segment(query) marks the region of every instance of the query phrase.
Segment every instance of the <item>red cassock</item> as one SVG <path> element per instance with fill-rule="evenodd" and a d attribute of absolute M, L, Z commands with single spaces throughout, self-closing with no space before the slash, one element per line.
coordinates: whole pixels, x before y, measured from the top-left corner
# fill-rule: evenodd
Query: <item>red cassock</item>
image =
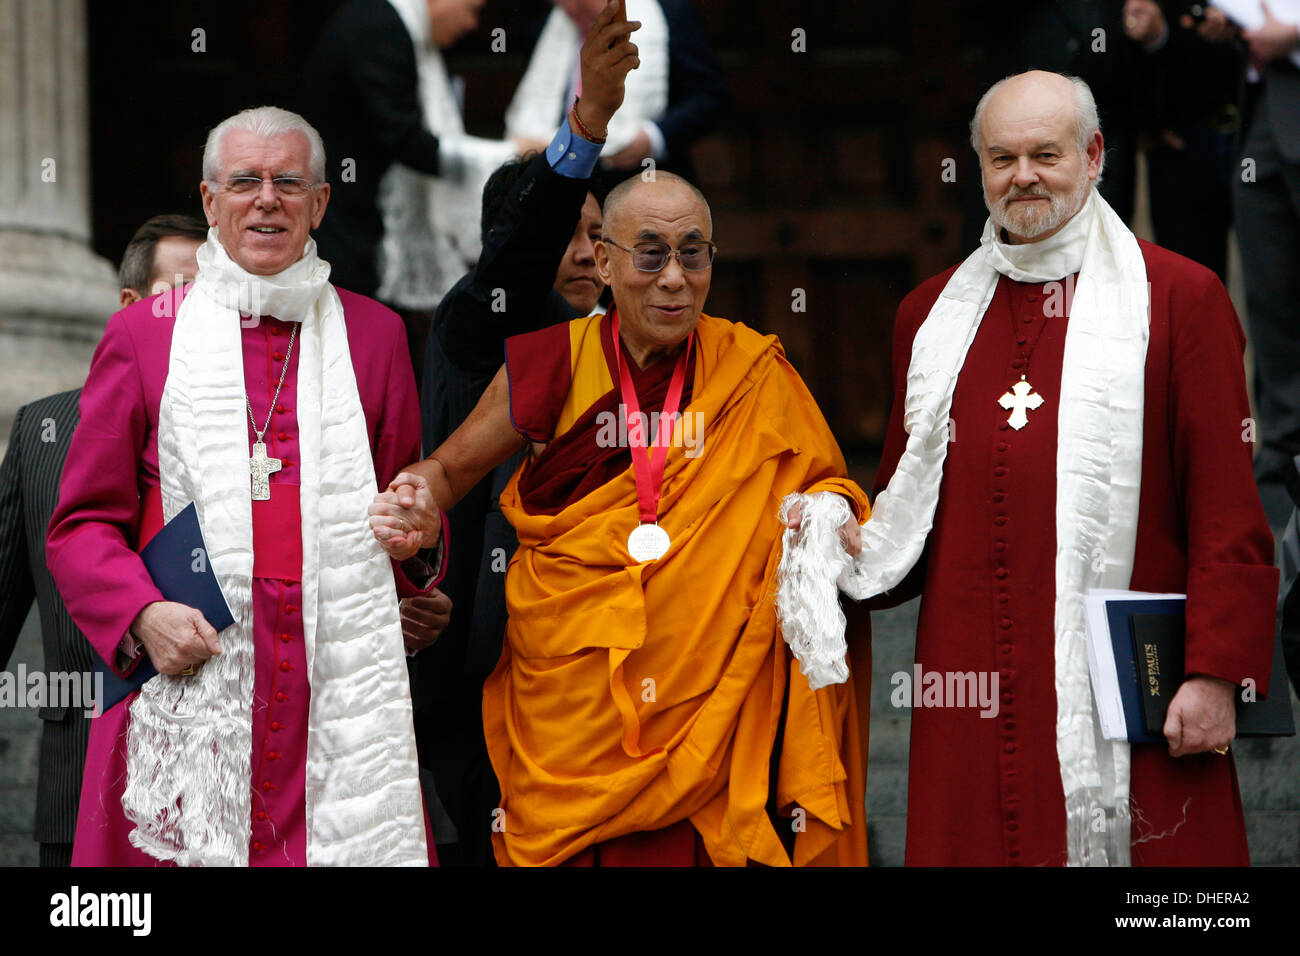
<path fill-rule="evenodd" d="M 934 522 L 922 559 L 903 583 L 872 606 L 889 606 L 923 593 L 915 657 L 925 672 L 997 672 L 998 714 L 981 718 L 979 708 L 916 707 L 912 712 L 906 861 L 910 865 L 1062 865 L 1067 861 L 1064 799 L 1057 755 L 1054 642 L 1057 415 L 1068 317 L 1053 307 L 1074 284 L 1024 284 L 1002 277 L 962 368 L 952 403 L 952 432 Z M 1251 474 L 1251 434 L 1242 360 L 1244 336 L 1225 290 L 1209 269 L 1141 240 L 1151 291 L 1150 337 L 1146 363 L 1140 507 L 1131 589 L 1187 594 L 1186 672 L 1268 687 L 1277 585 L 1272 539 Z M 1132 860 L 1135 865 L 1246 865 L 1249 859 L 1233 757 L 1210 753 L 1173 759 L 1164 744 L 1133 744 L 1132 749 Z M 894 402 L 876 490 L 884 488 L 905 447 L 902 413 L 912 342 L 955 267 L 909 293 L 898 310 L 892 363 Z M 997 400 L 1025 373 L 1045 402 L 1018 432 Z"/>
<path fill-rule="evenodd" d="M 155 497 L 159 483 L 157 445 L 159 408 L 168 371 L 175 308 L 165 309 L 166 297 L 138 302 L 113 316 L 96 351 L 80 402 L 81 421 L 73 438 L 48 539 L 48 565 L 73 618 L 102 658 L 117 670 L 117 647 L 139 611 L 162 598 L 137 555 L 142 503 Z M 255 675 L 252 721 L 252 819 L 250 865 L 301 865 L 306 863 L 305 764 L 310 694 L 302 618 L 301 526 L 286 527 L 284 504 L 294 513 L 300 477 L 297 408 L 298 343 L 289 351 L 291 323 L 265 318 L 242 329 L 245 385 L 257 425 L 272 421 L 264 436 L 268 455 L 282 460 L 282 470 L 270 476 L 272 503 L 255 502 L 253 599 Z M 401 318 L 375 301 L 340 289 L 351 359 L 365 416 L 379 488 L 405 465 L 420 458 L 419 406 Z M 156 865 L 160 862 L 129 845 L 130 824 L 121 807 L 126 771 L 126 735 L 132 694 L 92 722 L 72 863 L 91 866 Z M 396 564 L 394 568 L 399 595 L 420 593 Z M 286 361 L 290 364 L 273 412 L 270 405 Z M 436 862 L 432 838 L 428 842 L 431 862 Z"/>

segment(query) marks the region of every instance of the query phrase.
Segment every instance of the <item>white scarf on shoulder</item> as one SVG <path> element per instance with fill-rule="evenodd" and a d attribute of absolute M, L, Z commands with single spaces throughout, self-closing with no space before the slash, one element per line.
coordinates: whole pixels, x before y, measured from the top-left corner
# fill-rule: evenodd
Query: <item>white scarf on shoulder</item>
<path fill-rule="evenodd" d="M 515 155 L 511 142 L 466 135 L 459 102 L 431 29 L 427 0 L 389 0 L 411 36 L 417 65 L 419 99 L 425 124 L 439 139 L 439 174 L 433 177 L 394 162 L 380 182 L 378 201 L 385 228 L 378 254 L 380 287 L 376 297 L 404 309 L 433 310 L 446 292 L 477 260 L 481 247 L 481 201 L 483 188 L 492 172 Z"/>
<path fill-rule="evenodd" d="M 1015 245 L 1001 243 L 990 218 L 980 246 L 954 273 L 915 336 L 909 367 L 903 421 L 909 439 L 898 466 L 862 529 L 862 554 L 850 560 L 840 547 L 833 531 L 849 515 L 844 500 L 834 495 L 811 496 L 807 503 L 807 529 L 787 531 L 777 599 L 786 638 L 813 686 L 844 680 L 844 621 L 835 586 L 859 601 L 897 587 L 920 557 L 935 514 L 947 451 L 949 412 L 958 376 L 1000 276 L 1039 284 L 1079 273 L 1067 327 L 1060 397 L 1056 467 L 1055 646 L 1058 757 L 1066 802 L 1068 862 L 1072 865 L 1126 865 L 1130 862 L 1129 745 L 1103 739 L 1092 698 L 1084 621 L 1084 594 L 1087 588 L 1128 588 L 1132 571 L 1138 513 L 1143 437 L 1144 373 L 1149 327 L 1146 267 L 1135 237 L 1094 188 L 1080 211 L 1057 234 L 1039 242 Z"/>
<path fill-rule="evenodd" d="M 575 84 L 575 69 L 585 37 L 574 22 L 557 6 L 549 14 L 519 86 L 506 113 L 506 136 L 550 140 L 572 104 L 565 101 L 566 92 Z M 624 101 L 608 124 L 607 139 L 601 154 L 609 157 L 632 143 L 647 121 L 656 122 L 668 107 L 669 55 L 669 36 L 667 22 L 657 0 L 625 0 L 629 20 L 641 22 L 641 27 L 631 37 L 637 47 L 640 65 L 626 76 Z"/>
<path fill-rule="evenodd" d="M 197 255 L 199 274 L 177 313 L 159 419 L 158 454 L 164 517 L 169 521 L 193 500 L 211 563 L 236 621 L 219 635 L 224 653 L 207 661 L 194 676 L 159 676 L 146 683 L 131 707 L 124 811 L 134 824 L 130 842 L 150 855 L 182 865 L 247 865 L 250 838 L 252 701 L 254 684 L 253 550 L 249 436 L 240 313 L 300 322 L 297 378 L 301 476 L 303 625 L 311 691 L 306 766 L 306 852 L 309 865 L 426 865 L 427 855 L 406 668 L 392 565 L 370 531 L 366 512 L 377 488 L 365 419 L 352 364 L 341 302 L 328 280 L 330 269 L 309 238 L 302 258 L 274 277 L 249 275 L 229 258 L 213 228 Z"/>

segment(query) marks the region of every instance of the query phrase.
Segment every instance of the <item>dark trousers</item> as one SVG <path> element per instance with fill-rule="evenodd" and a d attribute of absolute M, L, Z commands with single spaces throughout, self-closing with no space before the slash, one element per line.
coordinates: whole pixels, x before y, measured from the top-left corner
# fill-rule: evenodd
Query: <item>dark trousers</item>
<path fill-rule="evenodd" d="M 71 866 L 73 843 L 39 843 L 39 865 L 43 867 L 66 868 Z"/>
<path fill-rule="evenodd" d="M 1291 508 L 1283 480 L 1294 456 L 1300 453 L 1300 164 L 1287 162 L 1279 152 L 1264 108 L 1256 110 L 1242 150 L 1242 159 L 1254 160 L 1254 182 L 1243 182 L 1240 173 L 1234 179 L 1234 194 L 1238 239 L 1243 265 L 1249 326 L 1255 361 L 1254 394 L 1258 418 L 1259 450 L 1255 459 L 1255 475 L 1270 523 L 1276 528 L 1286 524 Z"/>
<path fill-rule="evenodd" d="M 1157 244 L 1212 269 L 1226 284 L 1227 272 L 1228 233 L 1232 221 L 1233 135 L 1206 128 L 1192 128 L 1175 131 L 1186 145 L 1181 150 L 1162 143 L 1147 153 L 1148 177 L 1151 212 Z"/>

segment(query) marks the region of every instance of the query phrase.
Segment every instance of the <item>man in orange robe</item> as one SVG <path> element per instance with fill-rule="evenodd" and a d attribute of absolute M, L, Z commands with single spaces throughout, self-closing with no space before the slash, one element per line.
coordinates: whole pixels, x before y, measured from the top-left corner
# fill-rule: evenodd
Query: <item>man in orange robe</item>
<path fill-rule="evenodd" d="M 371 506 L 374 532 L 394 556 L 409 551 L 408 537 L 436 504 L 446 510 L 489 469 L 529 442 L 533 453 L 502 495 L 502 508 L 521 540 L 506 583 L 509 622 L 503 658 L 484 689 L 484 721 L 490 756 L 504 796 L 494 824 L 496 857 L 502 865 L 741 865 L 866 864 L 864 797 L 869 646 L 865 640 L 852 650 L 853 680 L 813 691 L 779 635 L 773 598 L 783 526 L 776 516 L 788 492 L 835 491 L 846 498 L 859 521 L 869 513 L 866 497 L 846 476 L 843 458 L 816 404 L 774 337 L 702 313 L 713 257 L 711 216 L 701 194 L 685 180 L 662 172 L 650 183 L 635 177 L 612 191 L 605 205 L 605 237 L 597 246 L 597 268 L 615 296 L 612 310 L 508 340 L 505 364 L 469 420 L 426 460 L 408 467 Z M 667 541 L 638 561 L 635 536 L 656 525 Z M 667 446 L 660 482 L 647 443 Z M 845 549 L 857 550 L 856 525 L 845 521 Z M 649 425 L 638 430 L 638 407 Z"/>

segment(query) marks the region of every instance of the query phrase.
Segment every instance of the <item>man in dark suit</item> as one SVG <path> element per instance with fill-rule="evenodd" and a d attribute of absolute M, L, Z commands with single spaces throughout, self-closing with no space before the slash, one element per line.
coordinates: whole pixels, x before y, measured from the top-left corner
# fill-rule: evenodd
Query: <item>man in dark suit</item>
<path fill-rule="evenodd" d="M 505 338 L 594 312 L 604 288 L 596 273 L 593 242 L 602 236 L 600 203 L 591 179 L 601 146 L 583 138 L 580 127 L 601 136 L 622 99 L 624 77 L 629 67 L 618 46 L 608 49 L 609 40 L 628 28 L 610 25 L 610 14 L 603 12 L 583 49 L 581 125 L 569 120 L 542 155 L 505 164 L 488 181 L 483 198 L 483 249 L 475 269 L 463 276 L 441 301 L 429 335 L 422 402 L 423 438 L 426 451 L 437 447 L 465 420 L 502 364 Z M 506 565 L 518 543 L 499 509 L 498 497 L 520 461 L 516 458 L 494 470 L 449 512 L 450 552 L 443 588 L 456 609 L 438 644 L 413 659 L 412 694 L 420 761 L 433 775 L 436 789 L 458 832 L 457 842 L 438 845 L 441 865 L 491 865 L 491 814 L 500 798 L 482 734 L 482 685 L 500 657 L 506 621 L 504 582 Z"/>
<path fill-rule="evenodd" d="M 327 26 L 305 67 L 303 115 L 320 133 L 330 162 L 352 166 L 330 170 L 329 179 L 337 182 L 327 214 L 315 234 L 320 255 L 331 264 L 332 283 L 373 298 L 379 287 L 376 253 L 384 231 L 378 204 L 378 188 L 385 172 L 395 162 L 434 176 L 440 172 L 438 137 L 425 125 L 418 93 L 417 61 L 411 38 L 393 6 L 385 0 L 351 0 L 341 8 Z"/>
<path fill-rule="evenodd" d="M 960 0 L 955 6 L 962 32 L 982 54 L 979 91 L 1006 76 L 1034 69 L 1076 76 L 1086 81 L 1095 97 L 1105 138 L 1105 175 L 1100 179 L 1099 192 L 1126 223 L 1132 219 L 1135 188 L 1138 86 L 1135 72 L 1142 54 L 1138 45 L 1125 39 L 1125 0 L 1032 0 L 1014 5 L 1014 17 L 995 15 L 1001 9 L 981 0 Z M 967 253 L 977 247 L 988 215 L 978 174 L 968 175 L 964 181 L 962 247 Z M 975 96 L 969 103 L 973 112 Z"/>
<path fill-rule="evenodd" d="M 40 399 L 18 409 L 0 473 L 0 667 L 6 666 L 34 598 L 39 606 L 45 673 L 90 673 L 94 652 L 68 614 L 45 564 L 46 529 L 57 501 L 60 479 L 73 432 L 77 425 L 80 388 Z M 41 866 L 70 865 L 90 722 L 83 708 L 46 706 L 37 711 L 44 727 L 39 762 L 34 838 L 39 842 Z M 158 216 L 146 222 L 134 235 L 123 256 L 121 279 L 123 305 L 166 290 L 179 274 L 187 282 L 197 270 L 195 252 L 207 233 L 203 222 L 186 216 Z"/>
<path fill-rule="evenodd" d="M 1261 28 L 1242 32 L 1260 82 L 1248 84 L 1245 134 L 1234 196 L 1238 238 L 1244 272 L 1249 328 L 1255 363 L 1254 391 L 1260 447 L 1255 459 L 1255 475 L 1270 524 L 1276 528 L 1285 524 L 1292 505 L 1285 488 L 1286 476 L 1300 450 L 1300 274 L 1295 267 L 1300 258 L 1300 68 L 1295 65 L 1300 44 L 1300 25 L 1281 23 L 1270 15 Z"/>
<path fill-rule="evenodd" d="M 727 103 L 726 84 L 692 0 L 626 0 L 628 19 L 643 22 L 637 43 L 644 68 L 628 89 L 619 120 L 604 153 L 604 161 L 614 169 L 639 170 L 647 156 L 653 159 L 657 167 L 694 179 L 690 148 L 698 138 L 715 129 Z M 571 70 L 577 55 L 577 37 L 585 37 L 608 0 L 554 0 L 555 9 L 536 27 L 530 39 L 529 64 L 506 117 L 507 134 L 521 137 L 546 136 L 572 103 L 579 90 L 574 84 L 536 83 L 536 72 Z M 568 42 L 560 42 L 561 20 L 570 21 Z"/>

